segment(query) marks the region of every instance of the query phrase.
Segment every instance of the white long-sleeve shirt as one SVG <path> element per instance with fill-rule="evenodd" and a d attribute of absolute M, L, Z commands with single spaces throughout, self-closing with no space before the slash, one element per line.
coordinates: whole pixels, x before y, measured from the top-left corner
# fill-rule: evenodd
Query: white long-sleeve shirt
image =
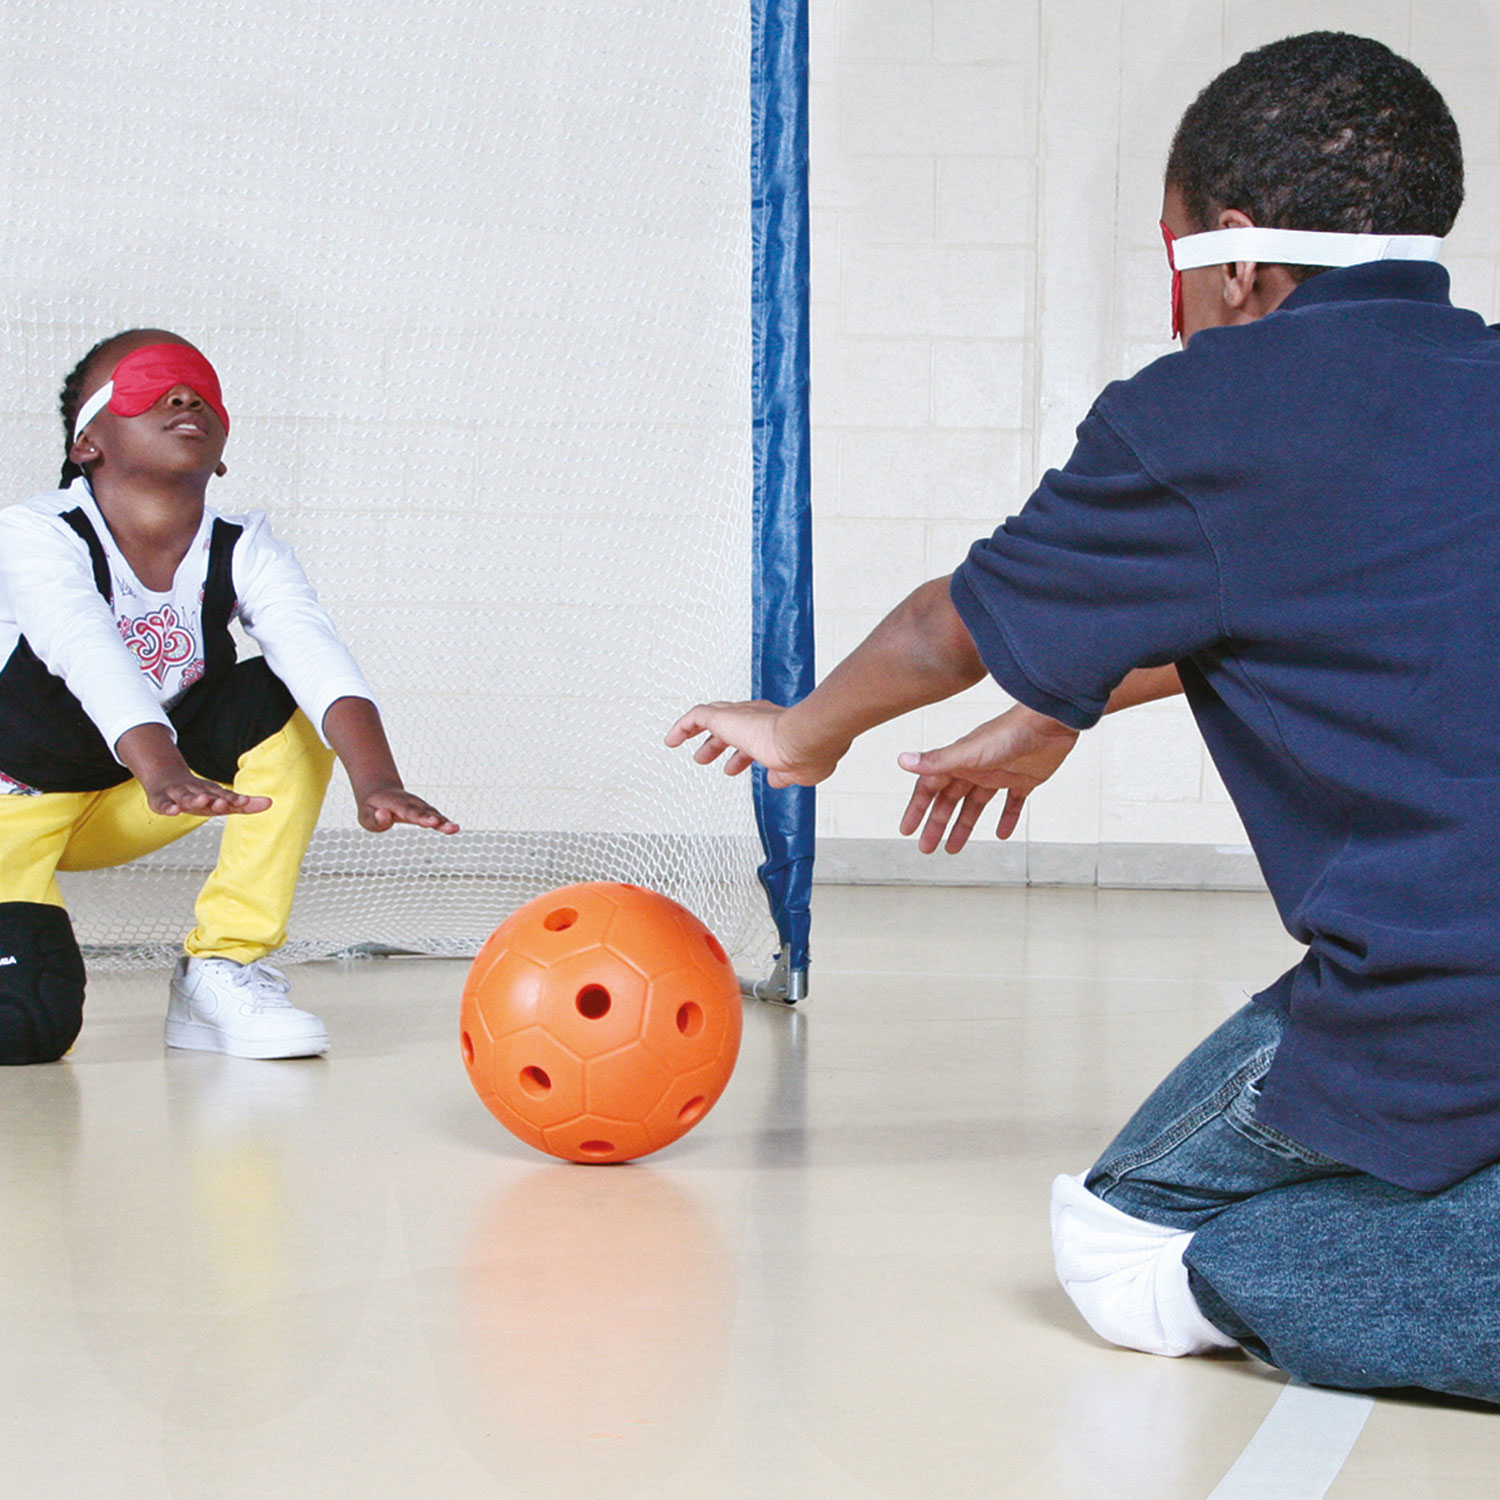
<path fill-rule="evenodd" d="M 123 556 L 83 480 L 0 511 L 0 665 L 9 660 L 22 636 L 42 663 L 67 685 L 112 750 L 126 730 L 149 722 L 172 729 L 166 713 L 204 672 L 202 605 L 215 512 L 209 509 L 167 592 L 146 589 Z M 222 518 L 243 528 L 231 555 L 236 618 L 320 734 L 327 709 L 342 696 L 374 699 L 368 685 L 289 546 L 274 536 L 264 511 Z M 103 547 L 112 583 L 112 603 L 98 592 L 88 546 L 61 516 L 75 508 L 84 511 Z M 22 789 L 0 777 L 0 793 Z"/>

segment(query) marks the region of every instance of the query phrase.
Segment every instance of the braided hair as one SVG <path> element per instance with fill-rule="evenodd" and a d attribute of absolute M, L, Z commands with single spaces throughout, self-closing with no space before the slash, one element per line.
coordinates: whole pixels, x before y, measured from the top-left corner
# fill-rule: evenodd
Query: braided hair
<path fill-rule="evenodd" d="M 82 401 L 82 390 L 89 368 L 96 357 L 110 345 L 131 334 L 146 331 L 142 329 L 127 329 L 100 340 L 85 354 L 67 375 L 60 392 L 59 407 L 64 430 L 64 461 L 62 465 L 59 486 L 64 489 L 75 479 L 84 475 L 85 470 L 68 456 L 74 441 L 74 427 Z"/>

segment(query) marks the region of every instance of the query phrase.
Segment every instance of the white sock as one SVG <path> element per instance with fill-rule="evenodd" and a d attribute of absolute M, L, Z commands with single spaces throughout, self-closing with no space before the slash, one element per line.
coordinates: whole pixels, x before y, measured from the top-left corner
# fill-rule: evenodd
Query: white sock
<path fill-rule="evenodd" d="M 1057 1272 L 1062 1285 L 1091 1328 L 1108 1342 L 1149 1353 L 1178 1356 L 1237 1346 L 1235 1341 L 1208 1321 L 1192 1296 L 1183 1259 L 1192 1232 L 1152 1224 L 1124 1213 L 1086 1190 L 1082 1174 L 1054 1178 L 1051 1197 L 1052 1241 Z"/>

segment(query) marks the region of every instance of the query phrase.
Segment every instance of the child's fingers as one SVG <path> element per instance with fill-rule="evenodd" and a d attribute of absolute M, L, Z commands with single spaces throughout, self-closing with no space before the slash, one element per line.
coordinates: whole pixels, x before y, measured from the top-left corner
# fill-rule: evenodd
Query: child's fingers
<path fill-rule="evenodd" d="M 235 792 L 231 789 L 209 784 L 200 785 L 164 793 L 157 811 L 169 816 L 183 813 L 198 816 L 222 816 L 234 814 L 254 814 L 263 812 L 272 806 L 272 800 L 268 797 Z"/>
<path fill-rule="evenodd" d="M 388 800 L 376 801 L 369 805 L 362 817 L 363 825 L 371 831 L 382 832 L 387 831 L 398 822 L 413 826 L 426 827 L 447 834 L 460 832 L 459 826 L 425 801 L 415 796 L 404 795 Z"/>
<path fill-rule="evenodd" d="M 160 792 L 147 800 L 154 811 L 163 816 L 193 815 L 202 815 L 204 811 L 203 805 L 203 794 L 188 790 L 169 790 Z"/>
<path fill-rule="evenodd" d="M 904 836 L 909 836 L 917 831 L 942 784 L 942 778 L 921 777 L 917 782 L 899 824 L 899 831 Z"/>
<path fill-rule="evenodd" d="M 922 777 L 944 777 L 961 774 L 969 768 L 963 764 L 965 757 L 959 748 L 963 742 L 933 750 L 918 752 L 903 752 L 898 755 L 897 761 L 901 768 Z"/>
<path fill-rule="evenodd" d="M 263 812 L 272 807 L 272 799 L 264 796 L 235 793 L 228 793 L 216 798 L 212 811 L 216 814 L 241 814 L 248 815 Z"/>
<path fill-rule="evenodd" d="M 970 789 L 949 832 L 945 847 L 948 853 L 956 854 L 966 845 L 983 812 L 995 795 L 994 789 L 975 786 Z"/>
<path fill-rule="evenodd" d="M 693 760 L 698 763 L 706 765 L 715 760 L 730 748 L 727 742 L 713 734 L 709 734 L 693 753 Z"/>
<path fill-rule="evenodd" d="M 676 748 L 706 731 L 712 732 L 713 721 L 718 719 L 722 711 L 746 705 L 736 705 L 726 702 L 714 702 L 696 705 L 680 718 L 666 734 L 665 743 L 670 747 Z M 725 748 L 720 741 L 720 749 Z"/>
<path fill-rule="evenodd" d="M 459 831 L 458 825 L 434 808 L 424 803 L 419 817 L 414 820 L 422 826 L 430 828 L 443 833 L 455 833 Z"/>
<path fill-rule="evenodd" d="M 1028 794 L 1011 788 L 1007 793 L 1007 798 L 997 828 L 997 838 L 1008 839 L 1016 828 Z"/>
<path fill-rule="evenodd" d="M 935 798 L 919 840 L 919 847 L 924 854 L 934 853 L 941 843 L 949 822 L 964 795 L 973 789 L 967 783 L 950 780 Z"/>
<path fill-rule="evenodd" d="M 670 747 L 676 748 L 704 731 L 708 727 L 703 717 L 712 709 L 713 705 L 699 704 L 682 716 L 669 730 L 665 738 L 665 743 Z"/>
<path fill-rule="evenodd" d="M 460 831 L 459 826 L 439 813 L 434 812 L 419 820 L 421 826 L 427 827 L 444 834 L 452 834 Z"/>

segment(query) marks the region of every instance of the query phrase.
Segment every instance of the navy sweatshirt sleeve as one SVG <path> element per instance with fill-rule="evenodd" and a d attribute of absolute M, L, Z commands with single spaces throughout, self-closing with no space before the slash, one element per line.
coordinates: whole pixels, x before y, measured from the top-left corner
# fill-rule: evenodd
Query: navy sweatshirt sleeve
<path fill-rule="evenodd" d="M 1215 555 L 1190 502 L 1154 477 L 1095 409 L 1079 428 L 1076 449 L 1064 468 L 1048 472 L 1025 507 L 987 539 L 976 542 L 952 581 L 951 596 L 989 671 L 1013 698 L 1078 730 L 1097 722 L 1115 685 L 1132 669 L 1178 661 L 1222 635 L 1218 573 Z"/>

